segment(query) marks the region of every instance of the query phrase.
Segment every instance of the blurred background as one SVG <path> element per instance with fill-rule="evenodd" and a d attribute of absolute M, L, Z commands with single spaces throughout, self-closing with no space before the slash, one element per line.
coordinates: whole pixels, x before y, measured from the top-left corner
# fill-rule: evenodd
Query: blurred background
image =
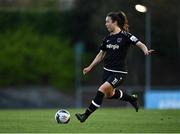
<path fill-rule="evenodd" d="M 91 1 L 83 0 L 0 0 L 0 108 L 56 108 L 79 107 L 86 107 L 94 96 L 102 79 L 102 65 L 98 65 L 91 73 L 85 76 L 82 75 L 83 68 L 89 65 L 99 51 L 99 47 L 103 38 L 107 33 L 105 26 L 105 18 L 107 14 L 112 11 L 124 11 L 128 16 L 130 28 L 130 32 L 135 35 L 150 48 L 156 51 L 149 57 L 145 57 L 142 51 L 136 47 L 130 48 L 127 60 L 129 73 L 125 82 L 121 88 L 130 93 L 137 93 L 140 98 L 140 106 L 149 109 L 180 108 L 180 10 L 180 0 L 89 0 Z M 103 107 L 128 107 L 128 104 L 118 101 L 105 100 Z"/>

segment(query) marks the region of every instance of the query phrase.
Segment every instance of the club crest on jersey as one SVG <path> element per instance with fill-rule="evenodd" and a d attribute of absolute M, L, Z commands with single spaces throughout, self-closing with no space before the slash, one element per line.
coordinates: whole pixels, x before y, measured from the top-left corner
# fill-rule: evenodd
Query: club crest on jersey
<path fill-rule="evenodd" d="M 122 38 L 117 38 L 117 42 L 120 43 L 122 40 Z"/>
<path fill-rule="evenodd" d="M 119 49 L 119 45 L 115 44 L 116 45 L 109 44 L 108 43 L 107 48 L 115 50 L 115 49 Z"/>

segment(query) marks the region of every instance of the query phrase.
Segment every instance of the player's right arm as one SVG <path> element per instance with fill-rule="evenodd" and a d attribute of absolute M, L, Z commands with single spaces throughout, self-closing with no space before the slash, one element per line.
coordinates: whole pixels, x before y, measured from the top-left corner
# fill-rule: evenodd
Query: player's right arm
<path fill-rule="evenodd" d="M 101 50 L 100 51 L 96 56 L 95 58 L 89 66 L 83 69 L 83 73 L 84 75 L 91 71 L 95 66 L 103 60 L 106 53 L 105 51 Z"/>

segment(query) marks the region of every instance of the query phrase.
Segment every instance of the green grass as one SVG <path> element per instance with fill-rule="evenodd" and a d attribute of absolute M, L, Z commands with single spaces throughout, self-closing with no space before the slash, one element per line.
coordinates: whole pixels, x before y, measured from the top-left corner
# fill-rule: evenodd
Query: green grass
<path fill-rule="evenodd" d="M 101 108 L 94 113 L 85 123 L 81 123 L 77 121 L 74 115 L 77 112 L 81 112 L 85 109 L 67 109 L 71 114 L 71 119 L 69 124 L 64 125 L 56 123 L 54 119 L 54 115 L 57 110 L 53 109 L 46 110 L 48 109 L 34 110 L 0 110 L 0 133 L 10 133 L 12 132 L 20 133 L 81 133 L 120 133 L 120 132 L 124 133 L 128 132 L 130 133 L 137 132 L 135 133 L 142 132 L 144 133 L 147 132 L 151 133 L 156 132 L 161 133 L 180 132 L 180 110 L 145 110 L 141 109 L 137 114 L 133 109 L 115 109 L 117 108 L 109 109 L 105 109 Z"/>

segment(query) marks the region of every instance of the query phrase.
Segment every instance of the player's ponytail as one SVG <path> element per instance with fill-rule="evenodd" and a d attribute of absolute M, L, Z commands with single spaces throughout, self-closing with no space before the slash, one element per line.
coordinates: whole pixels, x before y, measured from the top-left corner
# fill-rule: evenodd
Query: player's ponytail
<path fill-rule="evenodd" d="M 113 22 L 117 21 L 119 27 L 123 30 L 128 32 L 129 30 L 128 20 L 127 17 L 124 12 L 120 11 L 121 12 L 112 12 L 108 13 L 107 17 L 108 16 L 111 17 L 111 18 Z"/>
<path fill-rule="evenodd" d="M 123 30 L 128 32 L 129 30 L 129 26 L 127 17 L 124 12 L 121 11 L 117 13 L 118 17 L 120 18 L 119 23 L 119 25 Z"/>

